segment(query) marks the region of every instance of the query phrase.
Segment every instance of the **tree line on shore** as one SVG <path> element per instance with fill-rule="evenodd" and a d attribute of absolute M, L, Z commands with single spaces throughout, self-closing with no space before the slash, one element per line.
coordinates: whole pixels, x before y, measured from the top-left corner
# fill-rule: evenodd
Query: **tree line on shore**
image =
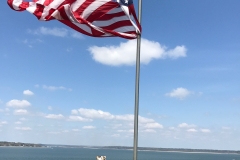
<path fill-rule="evenodd" d="M 0 141 L 0 146 L 11 147 L 44 147 L 40 144 L 27 143 L 17 142 L 12 142 Z"/>

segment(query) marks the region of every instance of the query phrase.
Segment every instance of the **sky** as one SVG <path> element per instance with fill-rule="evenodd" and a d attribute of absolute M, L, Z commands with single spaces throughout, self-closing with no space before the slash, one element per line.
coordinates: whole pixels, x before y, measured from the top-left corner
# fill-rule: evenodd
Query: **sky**
<path fill-rule="evenodd" d="M 133 128 L 135 88 L 135 68 L 136 40 L 127 40 L 120 38 L 95 38 L 80 34 L 55 20 L 46 22 L 38 21 L 34 16 L 27 12 L 17 12 L 10 9 L 5 1 L 1 1 L 1 15 L 0 52 L 0 141 L 28 142 L 33 143 L 106 146 L 133 146 Z M 184 0 L 151 0 L 151 2 L 143 0 L 142 21 L 141 67 L 140 72 L 139 127 L 139 147 L 146 147 L 216 149 L 239 150 L 240 136 L 240 45 L 240 0 L 210 0 L 194 1 Z M 138 8 L 138 1 L 134 0 L 135 8 Z"/>

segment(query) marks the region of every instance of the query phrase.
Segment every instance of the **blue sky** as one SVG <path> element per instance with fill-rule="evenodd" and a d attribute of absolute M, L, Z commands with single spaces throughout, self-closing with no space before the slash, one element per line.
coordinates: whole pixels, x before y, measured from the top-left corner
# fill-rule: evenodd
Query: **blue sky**
<path fill-rule="evenodd" d="M 136 41 L 117 38 L 94 38 L 79 34 L 57 21 L 41 22 L 28 12 L 16 12 L 12 10 L 3 2 L 1 11 L 5 15 L 1 17 L 0 88 L 0 141 L 14 141 L 40 143 L 85 145 L 116 145 L 133 146 L 133 122 L 135 82 L 135 55 Z M 139 136 L 139 146 L 154 147 L 186 148 L 229 149 L 239 150 L 240 136 L 240 63 L 240 29 L 239 9 L 240 1 L 236 0 L 229 1 L 223 0 L 194 1 L 184 0 L 179 1 L 151 0 L 151 3 L 143 1 L 142 37 L 140 91 Z M 139 4 L 134 0 L 136 9 Z"/>

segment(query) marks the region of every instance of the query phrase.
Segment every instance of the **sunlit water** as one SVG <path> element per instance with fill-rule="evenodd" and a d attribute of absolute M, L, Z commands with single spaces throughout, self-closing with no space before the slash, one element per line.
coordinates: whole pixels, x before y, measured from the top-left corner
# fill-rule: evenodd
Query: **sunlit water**
<path fill-rule="evenodd" d="M 132 150 L 122 150 L 100 149 L 74 148 L 32 148 L 10 147 L 0 147 L 0 160 L 96 160 L 96 155 L 106 155 L 108 160 L 132 160 L 133 154 Z M 240 155 L 234 154 L 216 154 L 194 153 L 184 153 L 162 152 L 140 151 L 138 153 L 138 160 L 240 160 Z"/>

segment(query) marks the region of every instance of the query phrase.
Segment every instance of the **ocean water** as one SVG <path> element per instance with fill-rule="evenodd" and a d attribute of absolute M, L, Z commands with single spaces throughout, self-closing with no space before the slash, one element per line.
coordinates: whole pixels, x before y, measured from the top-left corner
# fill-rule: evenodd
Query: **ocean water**
<path fill-rule="evenodd" d="M 103 155 L 107 156 L 107 160 L 132 160 L 133 154 L 132 150 L 122 150 L 100 149 L 74 148 L 32 148 L 10 147 L 0 147 L 0 160 L 96 160 L 96 155 Z M 138 160 L 240 160 L 240 155 L 234 154 L 218 154 L 196 153 L 186 153 L 164 152 L 140 151 L 138 153 Z"/>

